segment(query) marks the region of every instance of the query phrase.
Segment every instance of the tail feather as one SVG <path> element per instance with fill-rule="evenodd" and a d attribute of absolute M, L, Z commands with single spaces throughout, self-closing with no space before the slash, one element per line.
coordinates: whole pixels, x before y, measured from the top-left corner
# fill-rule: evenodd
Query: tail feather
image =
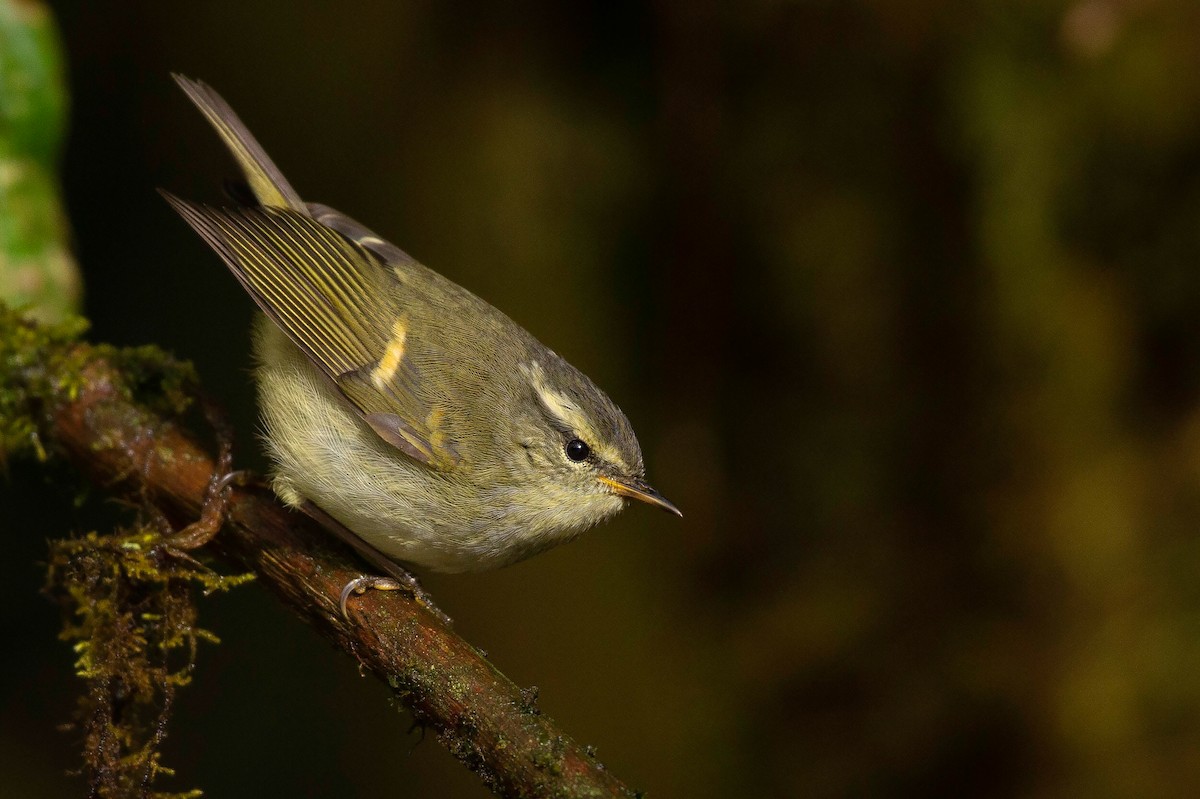
<path fill-rule="evenodd" d="M 307 207 L 293 188 L 234 111 L 215 90 L 201 82 L 192 80 L 179 74 L 173 74 L 173 78 L 213 126 L 235 158 L 255 197 L 261 205 L 276 208 L 286 208 L 308 215 Z"/>

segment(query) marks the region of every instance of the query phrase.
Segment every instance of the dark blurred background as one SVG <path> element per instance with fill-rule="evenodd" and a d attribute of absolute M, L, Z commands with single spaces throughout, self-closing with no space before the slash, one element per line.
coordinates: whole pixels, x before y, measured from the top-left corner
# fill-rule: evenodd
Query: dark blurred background
<path fill-rule="evenodd" d="M 251 304 L 216 259 L 154 193 L 155 186 L 213 201 L 233 169 L 212 132 L 167 76 L 177 70 L 218 87 L 303 195 L 343 210 L 507 312 L 605 387 L 636 424 L 653 482 L 685 511 L 682 522 L 639 506 L 573 544 L 496 573 L 425 579 L 460 631 L 521 685 L 538 684 L 543 708 L 625 780 L 657 797 L 802 796 L 1190 796 L 1200 781 L 1200 6 L 1193 1 L 657 3 L 207 2 L 52 3 L 64 41 L 72 106 L 62 179 L 96 341 L 159 344 L 190 360 L 237 423 L 241 464 L 261 468 L 247 358 Z M 194 685 L 181 692 L 164 759 L 180 773 L 166 788 L 202 787 L 209 796 L 486 796 L 479 782 L 389 704 L 387 689 L 360 675 L 256 586 L 204 601 L 201 621 L 224 640 L 202 650 Z M 46 539 L 96 527 L 92 506 L 73 507 L 74 477 L 23 468 L 0 494 L 5 532 L 0 782 L 7 797 L 79 796 L 76 736 L 55 730 L 73 708 L 72 651 L 55 639 L 58 611 L 38 594 Z"/>

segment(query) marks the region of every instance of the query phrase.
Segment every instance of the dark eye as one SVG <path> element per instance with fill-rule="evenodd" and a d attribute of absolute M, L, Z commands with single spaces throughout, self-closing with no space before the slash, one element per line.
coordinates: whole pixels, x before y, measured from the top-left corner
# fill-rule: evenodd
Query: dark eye
<path fill-rule="evenodd" d="M 577 462 L 581 462 L 587 459 L 591 451 L 590 447 L 580 439 L 571 439 L 565 446 L 565 453 L 570 460 Z"/>

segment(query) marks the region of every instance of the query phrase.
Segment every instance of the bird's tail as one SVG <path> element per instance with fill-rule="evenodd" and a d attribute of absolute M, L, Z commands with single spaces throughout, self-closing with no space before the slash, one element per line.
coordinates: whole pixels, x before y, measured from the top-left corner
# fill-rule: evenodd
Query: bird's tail
<path fill-rule="evenodd" d="M 306 205 L 234 111 L 216 91 L 202 82 L 194 81 L 179 74 L 172 74 L 173 78 L 209 121 L 233 155 L 257 201 L 263 206 L 290 209 L 305 215 L 310 215 Z"/>

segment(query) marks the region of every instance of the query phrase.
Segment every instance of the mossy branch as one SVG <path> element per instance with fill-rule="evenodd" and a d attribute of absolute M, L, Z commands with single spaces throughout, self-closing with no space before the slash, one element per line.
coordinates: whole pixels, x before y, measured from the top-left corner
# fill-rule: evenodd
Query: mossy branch
<path fill-rule="evenodd" d="M 349 552 L 311 521 L 282 507 L 267 489 L 234 488 L 224 528 L 203 550 L 253 573 L 307 623 L 393 689 L 398 700 L 497 795 L 513 797 L 618 797 L 635 795 L 533 705 L 530 692 L 520 690 L 475 649 L 403 592 L 371 592 L 353 601 L 350 621 L 341 616 L 338 604 L 340 588 L 361 572 Z M 174 400 L 146 401 L 146 353 L 86 344 L 64 334 L 52 335 L 0 307 L 0 458 L 18 443 L 38 442 L 30 451 L 62 454 L 77 466 L 97 488 L 149 505 L 178 526 L 199 519 L 215 462 L 172 409 Z"/>

